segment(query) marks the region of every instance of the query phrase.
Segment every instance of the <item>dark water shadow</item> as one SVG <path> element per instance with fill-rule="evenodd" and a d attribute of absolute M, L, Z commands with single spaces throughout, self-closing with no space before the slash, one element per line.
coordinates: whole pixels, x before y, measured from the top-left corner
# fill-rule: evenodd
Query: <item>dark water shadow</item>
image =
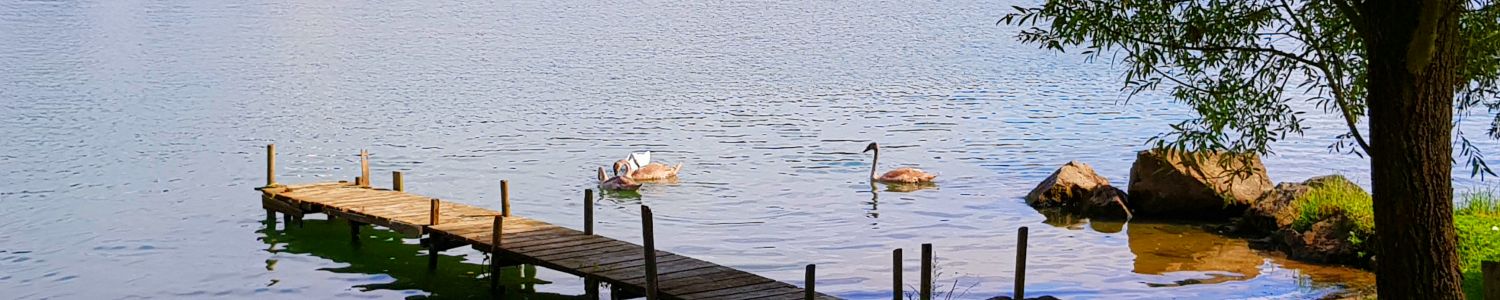
<path fill-rule="evenodd" d="M 351 241 L 348 224 L 343 221 L 335 221 L 307 219 L 302 226 L 292 225 L 286 230 L 263 229 L 256 231 L 261 235 L 260 240 L 268 245 L 267 252 L 303 254 L 331 260 L 348 266 L 319 269 L 335 273 L 379 275 L 389 276 L 393 280 L 385 283 L 365 284 L 353 286 L 361 291 L 380 290 L 423 290 L 431 295 L 407 297 L 411 299 L 483 299 L 497 298 L 490 292 L 487 265 L 466 263 L 461 256 L 439 255 L 437 271 L 429 271 L 425 249 L 418 245 L 403 242 L 403 235 L 387 230 L 374 230 L 367 226 L 361 232 L 361 241 L 356 244 Z M 534 292 L 535 286 L 550 283 L 535 277 L 537 271 L 535 266 L 524 265 L 501 268 L 500 273 L 501 283 L 507 292 L 504 299 L 584 299 L 584 296 L 577 296 Z M 275 260 L 267 260 L 267 269 L 275 268 Z"/>

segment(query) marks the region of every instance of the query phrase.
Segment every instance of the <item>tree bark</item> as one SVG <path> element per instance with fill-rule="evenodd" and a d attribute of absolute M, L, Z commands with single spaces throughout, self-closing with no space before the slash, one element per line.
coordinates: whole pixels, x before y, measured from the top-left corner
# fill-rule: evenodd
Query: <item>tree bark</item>
<path fill-rule="evenodd" d="M 1376 231 L 1376 271 L 1378 296 L 1384 299 L 1463 299 L 1452 212 L 1453 208 L 1451 187 L 1453 106 L 1456 88 L 1462 81 L 1457 72 L 1462 56 L 1458 19 L 1463 3 L 1454 0 L 1416 1 L 1369 0 L 1362 3 L 1359 10 L 1366 23 L 1359 26 L 1368 60 L 1368 96 L 1371 151 L 1370 156 Z"/>

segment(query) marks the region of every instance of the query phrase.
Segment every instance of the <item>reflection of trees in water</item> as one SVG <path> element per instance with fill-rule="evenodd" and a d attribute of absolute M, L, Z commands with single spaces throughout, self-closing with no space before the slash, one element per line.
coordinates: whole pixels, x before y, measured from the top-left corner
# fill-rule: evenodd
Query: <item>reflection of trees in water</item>
<path fill-rule="evenodd" d="M 258 231 L 262 236 L 260 240 L 270 245 L 268 251 L 274 253 L 281 252 L 310 255 L 346 264 L 348 266 L 320 269 L 336 273 L 383 275 L 393 278 L 392 282 L 358 285 L 354 287 L 365 290 L 422 290 L 430 293 L 432 298 L 490 298 L 489 281 L 484 275 L 488 273 L 488 265 L 465 263 L 461 256 L 439 255 L 437 271 L 429 271 L 424 248 L 418 245 L 404 243 L 400 234 L 385 230 L 372 230 L 367 226 L 361 233 L 360 243 L 351 243 L 348 224 L 342 221 L 314 220 L 308 219 L 302 227 L 293 225 L 291 229 L 282 231 L 263 229 Z M 500 278 L 507 291 L 508 298 L 545 299 L 577 299 L 582 297 L 551 294 L 536 294 L 533 285 L 549 283 L 535 277 L 537 267 L 528 265 L 501 268 Z M 268 260 L 268 269 L 274 268 L 275 260 Z"/>

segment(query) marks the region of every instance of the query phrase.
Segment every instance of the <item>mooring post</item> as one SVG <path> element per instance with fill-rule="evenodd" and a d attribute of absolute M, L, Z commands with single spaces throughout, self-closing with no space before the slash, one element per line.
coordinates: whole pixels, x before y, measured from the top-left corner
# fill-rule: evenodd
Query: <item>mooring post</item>
<path fill-rule="evenodd" d="M 584 194 L 584 233 L 587 235 L 593 235 L 594 231 L 593 210 L 594 212 L 593 189 L 585 189 Z"/>
<path fill-rule="evenodd" d="M 440 200 L 436 198 L 430 199 L 430 204 L 429 225 L 432 226 L 438 225 L 440 222 Z"/>
<path fill-rule="evenodd" d="M 402 172 L 398 171 L 392 171 L 392 190 L 400 192 L 404 191 L 404 185 L 403 181 Z"/>
<path fill-rule="evenodd" d="M 599 289 L 599 281 L 590 276 L 587 276 L 584 278 L 585 286 L 586 299 L 593 300 L 600 300 Z"/>
<path fill-rule="evenodd" d="M 645 292 L 647 300 L 658 300 L 657 292 L 658 284 L 656 258 L 656 253 L 654 245 L 653 219 L 651 209 L 647 205 L 642 205 L 641 209 L 644 251 L 646 282 Z"/>
<path fill-rule="evenodd" d="M 501 180 L 502 204 L 501 210 L 503 216 L 510 217 L 511 215 L 508 184 L 508 180 Z"/>
<path fill-rule="evenodd" d="M 902 249 L 898 248 L 893 250 L 893 281 L 892 285 L 893 291 L 893 300 L 903 300 L 903 291 L 902 278 L 903 268 Z"/>
<path fill-rule="evenodd" d="M 815 264 L 807 264 L 806 269 L 804 295 L 804 300 L 811 300 L 815 298 Z"/>
<path fill-rule="evenodd" d="M 266 186 L 268 187 L 276 185 L 275 176 L 275 161 L 276 153 L 275 144 L 267 144 L 267 181 Z"/>
<path fill-rule="evenodd" d="M 490 258 L 490 283 L 493 291 L 497 294 L 503 294 L 505 290 L 499 285 L 500 267 L 499 257 L 501 246 L 501 240 L 503 228 L 503 216 L 498 215 L 493 218 L 491 238 Z"/>
<path fill-rule="evenodd" d="M 429 264 L 429 270 L 436 270 L 438 261 L 438 237 L 428 230 Z M 436 198 L 432 198 L 430 201 L 430 212 L 429 216 L 430 224 L 428 227 L 438 225 L 440 221 L 440 200 Z"/>
<path fill-rule="evenodd" d="M 1500 262 L 1490 261 L 1484 261 L 1481 266 L 1482 272 L 1482 281 L 1481 286 L 1484 292 L 1484 299 L 1500 299 Z"/>
<path fill-rule="evenodd" d="M 1014 296 L 1015 299 L 1024 299 L 1025 266 L 1028 232 L 1029 228 L 1024 226 L 1019 228 L 1018 233 L 1018 237 L 1016 263 L 1015 285 Z"/>
<path fill-rule="evenodd" d="M 371 179 L 370 174 L 369 162 L 368 158 L 369 156 L 367 150 L 361 150 L 360 154 L 361 164 L 361 177 L 360 177 L 363 181 L 359 182 L 359 186 L 364 187 L 369 187 Z"/>
<path fill-rule="evenodd" d="M 922 258 L 921 266 L 919 299 L 924 300 L 932 300 L 932 284 L 933 266 L 932 245 L 929 243 L 924 243 L 921 247 L 921 260 Z"/>

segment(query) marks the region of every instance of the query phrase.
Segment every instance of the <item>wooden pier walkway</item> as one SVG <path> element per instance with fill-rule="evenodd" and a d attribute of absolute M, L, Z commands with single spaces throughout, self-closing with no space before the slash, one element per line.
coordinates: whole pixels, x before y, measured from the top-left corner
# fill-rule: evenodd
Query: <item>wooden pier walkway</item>
<path fill-rule="evenodd" d="M 356 238 L 358 230 L 365 224 L 385 227 L 412 237 L 428 236 L 423 240 L 434 260 L 438 251 L 466 246 L 491 254 L 492 269 L 501 265 L 530 264 L 580 276 L 592 282 L 606 282 L 617 290 L 663 299 L 838 299 L 792 285 L 728 267 L 664 251 L 654 251 L 654 256 L 645 255 L 652 248 L 649 208 L 642 208 L 647 240 L 644 246 L 592 234 L 592 215 L 586 212 L 587 228 L 581 231 L 456 202 L 409 194 L 402 191 L 400 174 L 396 172 L 393 189 L 369 187 L 367 155 L 362 153 L 362 175 L 353 182 L 333 182 L 285 186 L 274 182 L 274 147 L 268 147 L 268 186 L 261 188 L 263 205 L 271 219 L 277 211 L 289 219 L 301 219 L 304 214 L 319 213 L 349 221 Z M 503 208 L 508 211 L 508 191 Z"/>

